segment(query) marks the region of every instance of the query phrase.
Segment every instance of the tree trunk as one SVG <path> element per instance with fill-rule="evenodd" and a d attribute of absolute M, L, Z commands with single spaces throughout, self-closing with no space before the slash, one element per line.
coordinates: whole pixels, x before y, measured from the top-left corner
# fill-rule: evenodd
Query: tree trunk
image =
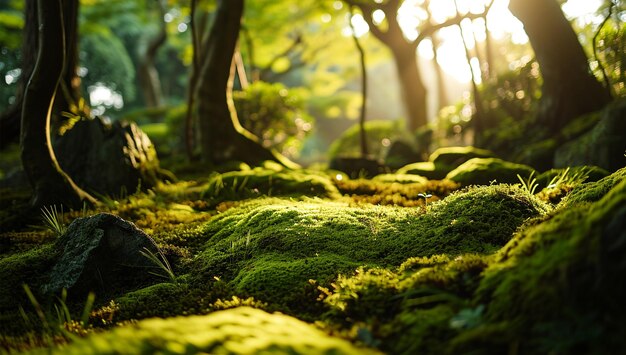
<path fill-rule="evenodd" d="M 428 123 L 427 116 L 427 93 L 418 68 L 416 51 L 414 45 L 407 45 L 405 46 L 398 46 L 390 47 L 392 52 L 398 74 L 403 101 L 407 110 L 407 128 L 412 132 Z"/>
<path fill-rule="evenodd" d="M 438 57 L 437 50 L 440 45 L 440 40 L 435 33 L 431 38 L 433 49 L 433 64 L 437 86 L 438 111 L 445 107 L 449 105 L 449 104 L 443 70 L 442 69 L 438 62 Z"/>
<path fill-rule="evenodd" d="M 57 161 L 50 142 L 50 119 L 55 96 L 62 75 L 65 58 L 65 42 L 61 0 L 37 0 L 38 16 L 39 41 L 37 59 L 33 72 L 25 91 L 24 103 L 22 111 L 22 120 L 20 142 L 22 164 L 34 192 L 32 203 L 35 207 L 59 203 L 74 208 L 79 208 L 84 201 L 95 203 L 95 199 L 77 187 L 71 179 L 62 170 Z"/>
<path fill-rule="evenodd" d="M 144 97 L 145 105 L 149 108 L 156 108 L 163 106 L 163 97 L 159 75 L 155 65 L 155 58 L 160 47 L 165 43 L 167 36 L 166 25 L 164 21 L 165 9 L 162 0 L 156 0 L 159 17 L 159 33 L 149 41 L 146 51 L 139 63 L 138 72 L 139 83 Z"/>
<path fill-rule="evenodd" d="M 234 160 L 238 160 L 251 164 L 257 164 L 265 160 L 276 160 L 284 164 L 290 164 L 284 158 L 266 149 L 259 144 L 256 137 L 242 128 L 237 118 L 232 99 L 232 89 L 234 74 L 233 58 L 239 33 L 244 6 L 244 0 L 221 0 L 218 5 L 210 33 L 206 57 L 202 58 L 203 62 L 198 85 L 198 108 L 201 154 L 204 161 L 209 163 L 216 164 Z"/>
<path fill-rule="evenodd" d="M 10 143 L 19 141 L 21 119 L 23 102 L 26 85 L 33 71 L 37 57 L 38 35 L 37 23 L 38 19 L 36 1 L 25 1 L 24 17 L 25 21 L 24 25 L 21 55 L 21 72 L 17 86 L 16 91 L 14 104 L 5 111 L 0 114 L 0 148 L 3 148 Z"/>
<path fill-rule="evenodd" d="M 360 144 L 361 158 L 364 159 L 368 158 L 368 147 L 365 127 L 365 123 L 367 103 L 367 70 L 366 65 L 365 52 L 356 34 L 356 32 L 351 20 L 354 14 L 354 10 L 352 5 L 350 5 L 350 18 L 349 22 L 352 32 L 352 37 L 355 43 L 355 45 L 359 53 L 361 74 L 361 92 L 362 102 L 359 122 L 360 136 Z"/>
<path fill-rule="evenodd" d="M 535 53 L 543 78 L 542 96 L 538 114 L 538 118 L 549 130 L 549 134 L 555 134 L 575 118 L 587 113 L 600 109 L 611 100 L 609 91 L 600 84 L 590 71 L 586 54 L 578 41 L 576 34 L 565 17 L 557 1 L 551 0 L 510 0 L 509 9 L 523 24 Z"/>

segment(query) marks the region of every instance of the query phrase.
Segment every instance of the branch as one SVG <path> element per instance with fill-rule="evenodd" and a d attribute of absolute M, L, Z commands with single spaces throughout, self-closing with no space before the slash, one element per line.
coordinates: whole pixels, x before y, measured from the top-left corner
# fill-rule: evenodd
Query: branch
<path fill-rule="evenodd" d="M 458 15 L 443 22 L 438 24 L 430 24 L 424 28 L 421 29 L 417 38 L 412 42 L 417 45 L 426 38 L 431 36 L 435 32 L 443 28 L 455 25 L 459 25 L 462 20 L 467 19 L 474 20 L 480 18 L 486 17 L 486 12 L 478 14 L 474 14 L 470 13 L 463 15 Z"/>

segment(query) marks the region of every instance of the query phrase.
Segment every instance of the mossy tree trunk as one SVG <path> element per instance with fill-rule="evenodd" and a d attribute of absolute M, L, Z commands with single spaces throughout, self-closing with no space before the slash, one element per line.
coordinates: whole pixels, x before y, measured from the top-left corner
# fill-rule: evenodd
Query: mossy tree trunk
<path fill-rule="evenodd" d="M 218 5 L 210 32 L 207 47 L 202 50 L 207 55 L 202 57 L 201 70 L 198 80 L 198 109 L 201 156 L 203 161 L 213 164 L 219 164 L 227 161 L 238 160 L 254 165 L 266 160 L 275 160 L 285 164 L 290 164 L 283 157 L 263 147 L 255 136 L 243 129 L 238 120 L 232 99 L 232 90 L 234 74 L 233 57 L 235 51 L 240 29 L 244 6 L 244 0 L 220 0 Z"/>
<path fill-rule="evenodd" d="M 558 2 L 554 0 L 510 0 L 509 9 L 523 24 L 535 53 L 543 79 L 542 96 L 538 116 L 539 122 L 547 127 L 551 135 L 556 134 L 572 120 L 584 114 L 600 109 L 612 100 L 608 89 L 602 86 L 590 71 L 587 57 L 577 38 L 576 34 L 565 17 Z"/>
<path fill-rule="evenodd" d="M 61 0 L 37 0 L 39 39 L 37 57 L 33 72 L 25 91 L 22 113 L 20 143 L 22 164 L 33 190 L 32 205 L 39 206 L 61 204 L 78 209 L 85 202 L 96 203 L 95 199 L 75 185 L 71 178 L 64 173 L 58 163 L 51 145 L 50 136 L 50 120 L 55 97 L 63 73 L 66 51 L 62 8 L 63 4 Z"/>

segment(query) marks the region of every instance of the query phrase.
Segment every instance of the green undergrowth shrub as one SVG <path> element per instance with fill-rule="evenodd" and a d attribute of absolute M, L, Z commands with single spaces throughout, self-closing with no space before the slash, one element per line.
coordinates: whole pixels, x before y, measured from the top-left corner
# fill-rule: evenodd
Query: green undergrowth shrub
<path fill-rule="evenodd" d="M 247 307 L 239 307 L 202 316 L 193 316 L 164 319 L 155 318 L 141 321 L 135 324 L 117 328 L 105 333 L 95 334 L 64 347 L 45 349 L 35 353 L 72 354 L 133 353 L 156 353 L 179 354 L 210 353 L 217 354 L 267 354 L 271 353 L 288 354 L 376 354 L 376 351 L 356 346 L 345 340 L 330 336 L 310 325 L 289 316 L 277 313 L 271 314 L 260 310 Z"/>
<path fill-rule="evenodd" d="M 502 342 L 502 350 L 514 348 L 518 353 L 615 353 L 626 348 L 624 337 L 626 330 L 623 320 L 626 316 L 626 307 L 622 300 L 626 299 L 626 285 L 623 281 L 626 265 L 623 260 L 626 253 L 626 185 L 622 170 L 598 182 L 580 185 L 577 194 L 567 201 L 567 208 L 559 208 L 543 222 L 527 228 L 517 235 L 495 255 L 495 260 L 487 269 L 476 296 L 477 302 L 487 303 L 484 330 L 465 335 L 458 347 L 468 349 L 484 341 L 485 332 L 489 332 L 489 336 Z M 615 185 L 603 198 L 601 192 L 611 185 Z M 587 202 L 594 199 L 598 201 L 594 203 Z"/>
<path fill-rule="evenodd" d="M 429 256 L 443 253 L 453 256 L 469 253 L 491 253 L 506 243 L 519 225 L 529 218 L 538 216 L 546 212 L 547 206 L 518 188 L 506 185 L 470 189 L 455 193 L 443 200 L 421 209 L 365 205 L 353 207 L 346 203 L 311 200 L 298 202 L 275 199 L 259 199 L 242 204 L 217 216 L 207 224 L 204 232 L 207 239 L 204 249 L 193 262 L 190 275 L 192 282 L 203 283 L 217 277 L 229 283 L 240 297 L 250 297 L 278 306 L 280 310 L 306 318 L 318 309 L 305 301 L 308 296 L 314 302 L 314 289 L 309 284 L 309 280 L 324 285 L 332 281 L 337 274 L 349 272 L 359 266 L 381 267 L 398 266 L 408 258 Z M 504 217 L 501 210 L 508 210 Z"/>
<path fill-rule="evenodd" d="M 404 179 L 404 175 L 397 174 L 389 174 L 385 177 L 380 179 L 344 179 L 334 181 L 340 193 L 350 198 L 348 199 L 358 203 L 368 203 L 382 205 L 394 205 L 407 207 L 424 206 L 424 197 L 419 195 L 429 194 L 433 196 L 428 198 L 428 203 L 436 201 L 445 197 L 459 188 L 459 184 L 449 180 L 424 180 L 412 183 L 408 182 L 402 183 L 394 181 L 384 181 L 389 178 Z M 418 179 L 422 178 L 415 175 Z"/>

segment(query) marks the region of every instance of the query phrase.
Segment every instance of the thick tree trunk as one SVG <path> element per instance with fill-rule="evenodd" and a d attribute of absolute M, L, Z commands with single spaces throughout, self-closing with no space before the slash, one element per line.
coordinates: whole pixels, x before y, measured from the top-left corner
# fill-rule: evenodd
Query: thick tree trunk
<path fill-rule="evenodd" d="M 165 43 L 167 36 L 166 25 L 164 21 L 165 9 L 162 0 L 156 0 L 159 16 L 159 32 L 155 37 L 151 39 L 143 56 L 139 63 L 138 72 L 138 78 L 144 98 L 145 104 L 148 108 L 155 108 L 163 105 L 163 96 L 159 74 L 155 65 L 155 58 L 160 47 Z"/>
<path fill-rule="evenodd" d="M 551 134 L 555 134 L 575 118 L 582 115 L 602 108 L 611 100 L 609 91 L 601 85 L 590 71 L 587 58 L 571 26 L 565 17 L 557 1 L 553 0 L 510 0 L 509 9 L 523 24 L 539 64 L 543 79 L 542 95 L 538 119 L 549 129 Z"/>
<path fill-rule="evenodd" d="M 417 64 L 417 54 L 413 45 L 391 47 L 392 52 L 399 78 L 402 97 L 404 103 L 407 111 L 407 127 L 410 131 L 414 131 L 428 123 L 427 116 L 427 92 L 422 80 Z"/>
<path fill-rule="evenodd" d="M 253 164 L 257 164 L 265 160 L 276 160 L 285 163 L 282 158 L 261 146 L 253 135 L 242 128 L 237 118 L 232 99 L 232 89 L 234 74 L 233 58 L 239 33 L 244 6 L 244 0 L 220 0 L 215 16 L 208 43 L 203 61 L 198 84 L 198 107 L 201 153 L 203 160 L 209 163 L 221 163 L 233 160 L 238 160 Z"/>
<path fill-rule="evenodd" d="M 36 1 L 26 1 L 24 11 L 25 25 L 23 33 L 23 37 L 21 55 L 21 72 L 17 86 L 16 91 L 14 104 L 5 111 L 0 114 L 0 149 L 11 143 L 19 141 L 20 128 L 24 95 L 26 85 L 33 71 L 37 57 L 38 35 L 38 30 L 37 25 L 38 21 Z"/>
<path fill-rule="evenodd" d="M 65 42 L 61 0 L 37 0 L 38 9 L 39 41 L 37 60 L 31 77 L 26 88 L 22 113 L 22 120 L 20 142 L 22 163 L 27 176 L 34 191 L 32 202 L 33 206 L 40 206 L 54 204 L 61 204 L 78 209 L 84 201 L 95 203 L 95 199 L 76 186 L 71 179 L 62 170 L 57 161 L 50 142 L 50 118 L 55 97 L 62 74 L 65 57 Z"/>

